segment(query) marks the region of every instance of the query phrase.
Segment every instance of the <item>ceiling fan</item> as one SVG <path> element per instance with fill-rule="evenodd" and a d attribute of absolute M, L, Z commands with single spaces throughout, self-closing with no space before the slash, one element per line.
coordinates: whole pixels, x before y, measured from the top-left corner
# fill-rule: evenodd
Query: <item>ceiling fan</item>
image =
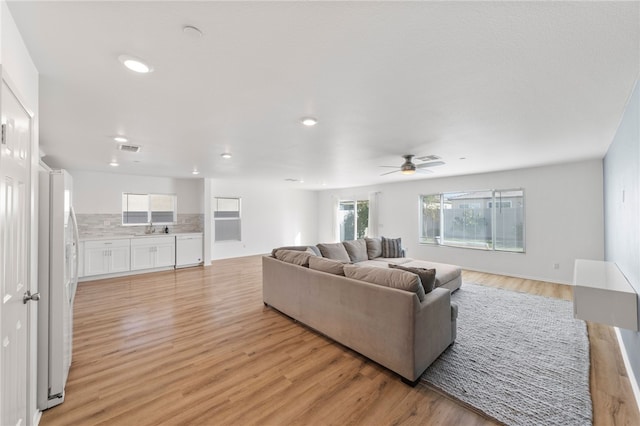
<path fill-rule="evenodd" d="M 417 165 L 411 161 L 414 156 L 415 155 L 409 154 L 401 156 L 406 160 L 403 164 L 399 166 L 381 166 L 379 167 L 393 168 L 397 169 L 395 170 L 381 174 L 381 176 L 386 175 L 397 172 L 401 172 L 403 174 L 409 175 L 413 174 L 417 172 L 422 173 L 432 173 L 432 171 L 426 169 L 429 167 L 439 166 L 445 164 L 443 161 L 434 161 L 422 163 Z"/>

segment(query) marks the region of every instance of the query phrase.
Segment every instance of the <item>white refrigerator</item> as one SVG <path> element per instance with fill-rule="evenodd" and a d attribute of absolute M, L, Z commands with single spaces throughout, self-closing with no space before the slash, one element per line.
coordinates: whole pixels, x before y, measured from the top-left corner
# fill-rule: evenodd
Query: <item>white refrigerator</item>
<path fill-rule="evenodd" d="M 38 383 L 37 397 L 38 408 L 43 410 L 64 402 L 64 390 L 72 358 L 73 306 L 78 279 L 78 235 L 77 224 L 73 208 L 72 176 L 64 170 L 50 170 L 41 165 L 39 176 L 39 283 L 40 300 L 38 304 Z"/>

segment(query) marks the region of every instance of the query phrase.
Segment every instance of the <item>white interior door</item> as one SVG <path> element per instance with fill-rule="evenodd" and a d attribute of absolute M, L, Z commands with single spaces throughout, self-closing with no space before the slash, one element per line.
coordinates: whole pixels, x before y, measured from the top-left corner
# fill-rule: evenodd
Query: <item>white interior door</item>
<path fill-rule="evenodd" d="M 3 135 L 0 150 L 0 322 L 1 329 L 0 374 L 1 391 L 0 396 L 0 425 L 25 425 L 29 423 L 27 412 L 27 371 L 29 359 L 28 342 L 28 304 L 23 303 L 23 297 L 28 289 L 29 263 L 28 257 L 29 235 L 29 214 L 30 184 L 29 177 L 30 165 L 31 119 L 3 78 L 0 94 L 0 106 Z"/>

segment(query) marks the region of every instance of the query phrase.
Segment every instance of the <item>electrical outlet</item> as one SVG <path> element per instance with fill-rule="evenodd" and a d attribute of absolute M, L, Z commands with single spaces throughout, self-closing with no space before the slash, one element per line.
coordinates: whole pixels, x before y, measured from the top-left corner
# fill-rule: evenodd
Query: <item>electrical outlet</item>
<path fill-rule="evenodd" d="M 103 222 L 104 226 L 108 226 L 112 223 L 108 220 L 106 220 Z"/>
<path fill-rule="evenodd" d="M 558 263 L 554 263 L 553 265 L 553 269 L 557 270 L 560 269 L 560 264 Z"/>

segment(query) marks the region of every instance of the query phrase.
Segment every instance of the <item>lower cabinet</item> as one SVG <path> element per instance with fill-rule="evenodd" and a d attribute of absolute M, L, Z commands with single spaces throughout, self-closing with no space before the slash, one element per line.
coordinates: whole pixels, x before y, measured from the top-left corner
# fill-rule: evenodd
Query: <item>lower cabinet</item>
<path fill-rule="evenodd" d="M 136 239 L 131 239 L 131 270 L 139 270 L 171 266 L 175 266 L 175 237 L 147 237 Z"/>
<path fill-rule="evenodd" d="M 118 240 L 111 240 L 89 241 L 84 241 L 84 276 L 100 275 L 105 274 L 130 271 L 130 246 L 129 239 L 120 239 Z"/>

